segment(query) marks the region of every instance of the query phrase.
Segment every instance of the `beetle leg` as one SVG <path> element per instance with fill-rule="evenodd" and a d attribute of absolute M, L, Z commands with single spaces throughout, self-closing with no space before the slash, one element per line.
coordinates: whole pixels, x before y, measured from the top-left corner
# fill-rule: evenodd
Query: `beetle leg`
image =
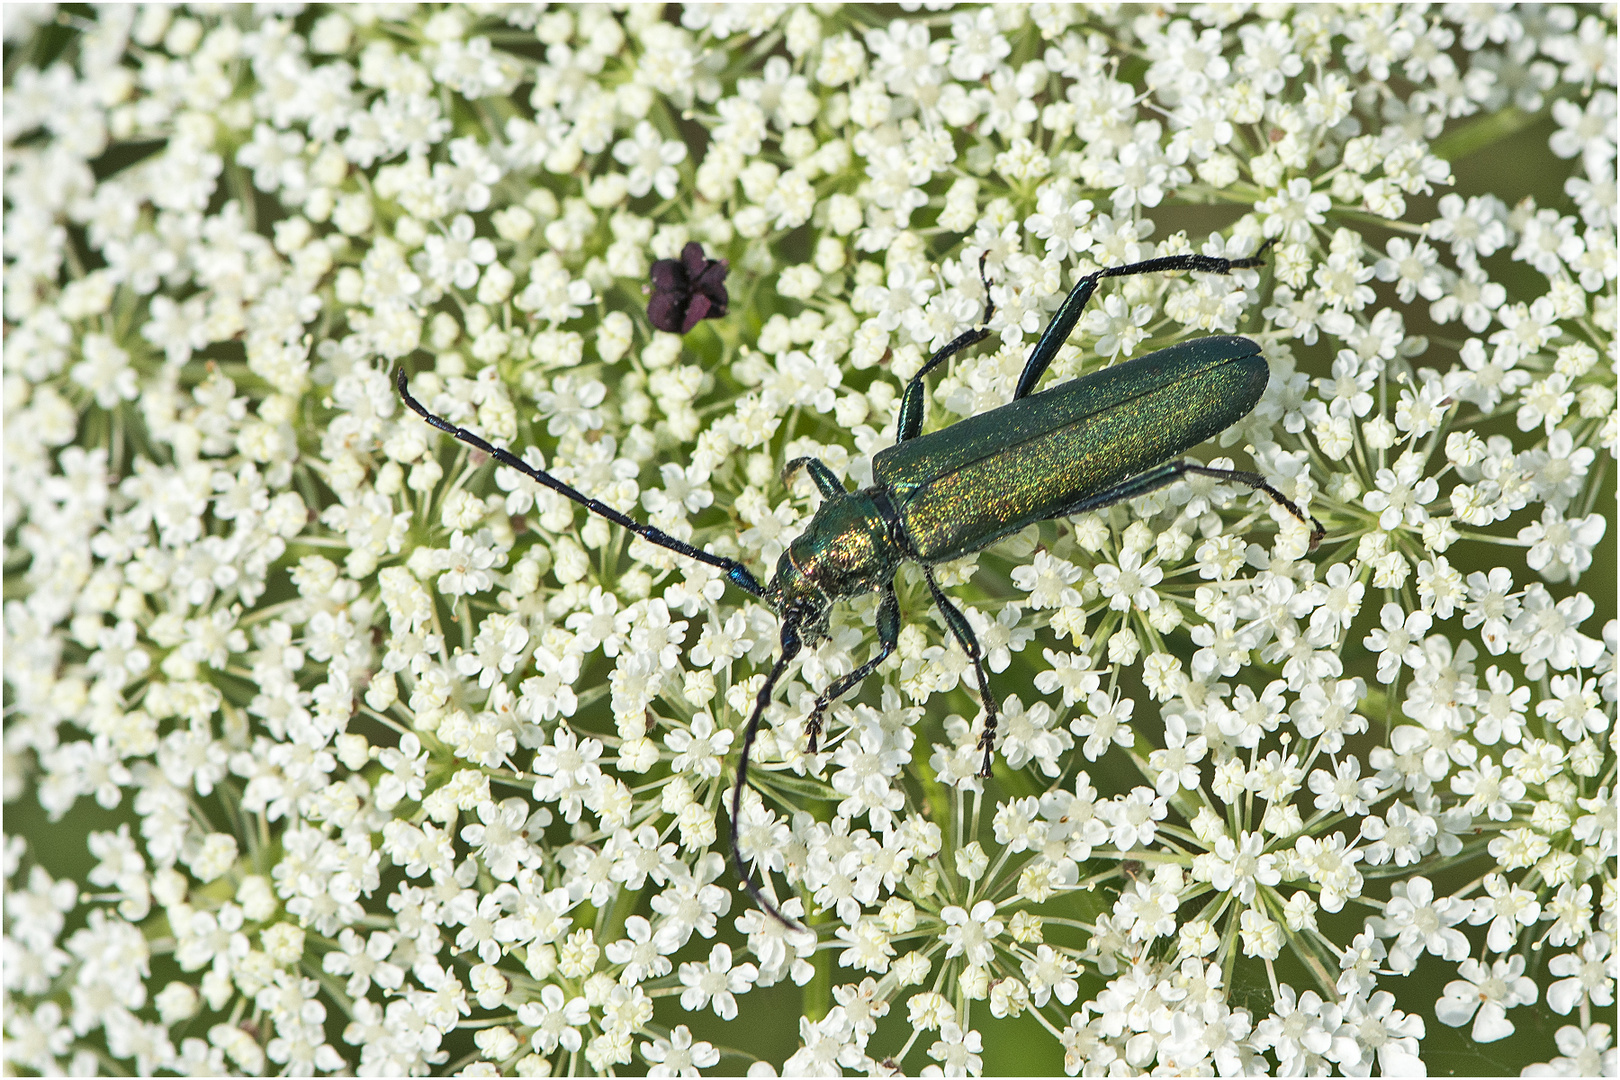
<path fill-rule="evenodd" d="M 986 779 L 990 777 L 998 718 L 998 708 L 983 665 L 982 650 L 970 623 L 964 614 L 941 590 L 929 567 L 923 565 L 923 572 L 936 604 L 944 616 L 948 626 L 973 665 L 986 715 L 984 726 L 978 746 L 984 754 L 980 776 Z"/>
<path fill-rule="evenodd" d="M 711 553 L 686 543 L 653 526 L 639 522 L 572 487 L 545 470 L 535 468 L 505 449 L 497 447 L 464 428 L 459 427 L 427 410 L 407 389 L 408 374 L 401 366 L 396 375 L 397 388 L 406 405 L 433 427 L 489 455 L 501 464 L 520 472 L 536 482 L 582 505 L 588 510 L 627 529 L 651 543 L 722 570 L 729 581 L 756 597 L 764 597 L 765 590 L 741 562 Z"/>
<path fill-rule="evenodd" d="M 1085 277 L 1073 288 L 1033 349 L 1015 389 L 1013 400 L 1018 400 L 1030 395 L 1066 341 L 1097 286 L 1098 276 L 1094 274 Z"/>
<path fill-rule="evenodd" d="M 795 930 L 805 930 L 802 926 L 786 916 L 765 897 L 751 875 L 740 851 L 741 811 L 743 790 L 746 785 L 751 753 L 764 712 L 769 705 L 776 685 L 789 664 L 802 647 L 797 625 L 790 619 L 784 619 L 781 633 L 781 654 L 758 692 L 755 705 L 744 731 L 737 772 L 731 795 L 731 819 L 730 834 L 731 862 L 734 870 L 757 905 L 784 925 Z"/>
<path fill-rule="evenodd" d="M 783 468 L 782 477 L 784 486 L 789 486 L 794 475 L 799 468 L 806 468 L 823 497 L 830 499 L 848 493 L 845 488 L 828 466 L 817 458 L 809 457 L 800 457 L 788 462 Z"/>
<path fill-rule="evenodd" d="M 1112 505 L 1148 494 L 1175 481 L 1184 471 L 1185 462 L 1172 461 L 1161 464 L 1148 471 L 1126 479 L 1113 487 L 1084 497 L 1056 512 L 1055 517 L 1067 517 L 1105 508 Z"/>
<path fill-rule="evenodd" d="M 1148 494 L 1173 482 L 1189 473 L 1243 485 L 1266 494 L 1298 520 L 1311 528 L 1309 550 L 1315 551 L 1326 532 L 1324 526 L 1312 516 L 1307 514 L 1260 475 L 1252 472 L 1213 468 L 1181 460 L 1163 463 L 1151 470 L 1130 478 L 1107 490 L 1088 496 L 1062 509 L 1056 516 L 1070 516 L 1096 510 Z"/>
<path fill-rule="evenodd" d="M 1315 552 L 1325 535 L 1325 528 L 1314 516 L 1304 513 L 1294 502 L 1283 495 L 1263 477 L 1256 473 L 1235 470 L 1217 469 L 1182 461 L 1179 472 L 1201 475 L 1245 485 L 1254 490 L 1263 492 L 1297 519 L 1310 527 L 1309 550 Z"/>
<path fill-rule="evenodd" d="M 984 275 L 985 256 L 981 255 L 980 272 L 986 295 L 986 306 L 980 327 L 964 332 L 933 355 L 912 378 L 903 394 L 897 422 L 896 443 L 901 443 L 915 437 L 921 432 L 926 410 L 926 376 L 947 359 L 988 338 L 990 334 L 988 327 L 995 309 L 988 279 Z"/>
<path fill-rule="evenodd" d="M 1191 253 L 1157 258 L 1096 271 L 1080 279 L 1068 295 L 1034 347 L 1018 382 L 1013 399 L 1018 400 L 1030 395 L 1068 338 L 1101 279 L 1162 272 L 1191 271 L 1226 274 L 1236 269 L 1250 269 L 1263 266 L 1262 256 L 1275 239 L 1264 242 L 1253 257 L 1238 259 L 1220 258 Z"/>
<path fill-rule="evenodd" d="M 808 753 L 816 754 L 818 739 L 822 730 L 822 717 L 829 705 L 861 682 L 891 656 L 897 647 L 900 621 L 898 600 L 891 582 L 885 586 L 877 614 L 877 630 L 880 647 L 879 652 L 872 659 L 832 683 L 817 698 L 805 730 L 808 741 Z"/>

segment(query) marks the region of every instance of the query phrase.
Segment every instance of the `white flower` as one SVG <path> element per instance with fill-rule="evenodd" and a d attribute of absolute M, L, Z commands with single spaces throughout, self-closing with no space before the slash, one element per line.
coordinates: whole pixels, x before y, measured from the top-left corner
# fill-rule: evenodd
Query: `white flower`
<path fill-rule="evenodd" d="M 752 963 L 733 967 L 731 951 L 727 945 L 717 944 L 712 949 L 707 963 L 683 963 L 678 973 L 682 984 L 687 987 L 681 996 L 681 1006 L 689 1011 L 697 1011 L 712 1001 L 714 1012 L 724 1020 L 732 1020 L 736 1015 L 735 994 L 746 992 L 757 977 L 757 968 Z"/>
<path fill-rule="evenodd" d="M 529 269 L 530 282 L 514 302 L 520 309 L 531 312 L 555 326 L 579 317 L 584 313 L 583 305 L 596 302 L 590 281 L 573 279 L 556 254 L 548 250 L 533 261 Z"/>
<path fill-rule="evenodd" d="M 716 731 L 713 719 L 708 713 L 699 713 L 693 720 L 689 731 L 678 729 L 671 731 L 665 738 L 666 745 L 677 754 L 670 766 L 677 772 L 691 771 L 700 776 L 712 778 L 720 775 L 723 760 L 729 752 L 735 734 L 730 731 Z"/>
<path fill-rule="evenodd" d="M 674 166 L 685 160 L 688 151 L 685 143 L 675 140 L 662 140 L 651 123 L 644 120 L 637 124 L 632 138 L 622 140 L 614 145 L 613 154 L 616 160 L 630 168 L 628 178 L 630 195 L 640 197 L 655 188 L 663 199 L 675 198 L 679 175 Z"/>
<path fill-rule="evenodd" d="M 1324 213 L 1332 206 L 1332 198 L 1326 192 L 1314 192 L 1309 179 L 1297 177 L 1290 180 L 1287 187 L 1272 197 L 1256 204 L 1256 210 L 1268 216 L 1264 225 L 1267 237 L 1280 237 L 1293 241 L 1302 241 L 1309 236 L 1311 227 L 1325 223 Z"/>
<path fill-rule="evenodd" d="M 1521 1075 L 1533 1077 L 1575 1077 L 1612 1075 L 1618 1063 L 1616 1051 L 1612 1044 L 1611 1025 L 1597 1023 L 1585 1030 L 1573 1025 L 1560 1027 L 1555 1037 L 1556 1046 L 1562 1055 L 1545 1064 L 1529 1065 L 1522 1070 Z"/>
<path fill-rule="evenodd" d="M 1101 302 L 1090 307 L 1082 318 L 1082 329 L 1097 337 L 1096 351 L 1111 358 L 1132 355 L 1138 344 L 1148 336 L 1143 328 L 1153 316 L 1153 309 L 1145 304 L 1132 307 L 1118 293 L 1109 293 Z"/>
<path fill-rule="evenodd" d="M 1394 1008 L 1396 998 L 1388 991 L 1380 991 L 1367 998 L 1357 995 L 1347 1003 L 1345 1022 L 1359 1047 L 1363 1063 L 1370 1064 L 1365 1058 L 1375 1057 L 1381 1073 L 1388 1076 L 1423 1075 L 1427 1070 L 1418 1053 L 1420 1044 L 1426 1033 L 1423 1018 Z"/>
<path fill-rule="evenodd" d="M 570 1052 L 577 1052 L 582 1046 L 582 1028 L 589 1015 L 589 1006 L 583 997 L 565 998 L 564 991 L 553 983 L 541 987 L 539 1001 L 529 1001 L 518 1006 L 518 1018 L 520 1022 L 535 1029 L 531 1037 L 531 1044 L 536 1051 L 549 1054 L 560 1046 Z"/>
<path fill-rule="evenodd" d="M 1567 1015 L 1578 1005 L 1589 1000 L 1593 1004 L 1604 1007 L 1612 1005 L 1614 998 L 1613 990 L 1617 960 L 1611 949 L 1611 937 L 1605 933 L 1598 933 L 1591 936 L 1577 953 L 1562 954 L 1549 960 L 1549 972 L 1556 976 L 1566 976 L 1548 987 L 1547 1002 L 1558 1014 Z"/>
<path fill-rule="evenodd" d="M 1087 760 L 1096 761 L 1106 752 L 1111 743 L 1128 748 L 1135 745 L 1135 735 L 1130 723 L 1135 703 L 1130 699 L 1115 700 L 1104 692 L 1094 691 L 1087 699 L 1088 714 L 1071 721 L 1070 728 L 1075 734 L 1086 739 L 1083 750 Z"/>
<path fill-rule="evenodd" d="M 1435 1017 L 1449 1026 L 1459 1027 L 1474 1019 L 1471 1036 L 1475 1042 L 1494 1042 L 1514 1034 L 1514 1024 L 1505 1017 L 1509 1008 L 1536 1003 L 1539 995 L 1535 981 L 1523 975 L 1525 965 L 1524 956 L 1516 955 L 1506 959 L 1497 960 L 1488 970 L 1479 960 L 1465 959 L 1457 969 L 1464 978 L 1447 983 L 1444 995 L 1435 1002 Z"/>
<path fill-rule="evenodd" d="M 122 400 L 134 400 L 139 393 L 135 370 L 129 366 L 129 356 L 127 351 L 117 346 L 110 337 L 100 334 L 89 334 L 82 340 L 81 347 L 82 361 L 71 368 L 73 380 L 92 392 L 99 407 L 110 410 Z"/>
<path fill-rule="evenodd" d="M 1153 564 L 1143 565 L 1140 554 L 1130 549 L 1121 553 L 1119 565 L 1102 564 L 1095 567 L 1094 572 L 1099 589 L 1113 610 L 1125 611 L 1134 608 L 1140 611 L 1147 611 L 1158 606 L 1160 599 L 1154 588 L 1164 577 L 1162 569 Z"/>
<path fill-rule="evenodd" d="M 504 557 L 490 545 L 492 538 L 488 530 L 481 530 L 477 536 L 471 537 L 458 530 L 451 535 L 449 548 L 436 553 L 439 568 L 445 571 L 438 578 L 436 584 L 441 593 L 448 595 L 470 595 L 487 590 L 494 584 L 494 577 L 489 571 L 504 561 Z"/>
<path fill-rule="evenodd" d="M 1533 925 L 1540 916 L 1541 905 L 1529 891 L 1509 882 L 1503 875 L 1494 873 L 1486 876 L 1484 884 L 1487 895 L 1476 899 L 1468 921 L 1474 925 L 1491 923 L 1487 934 L 1487 945 L 1493 952 L 1504 953 L 1510 950 L 1517 936 L 1519 927 Z"/>
<path fill-rule="evenodd" d="M 699 1069 L 713 1067 L 719 1063 L 720 1051 L 707 1041 L 694 1041 L 688 1027 L 683 1024 L 673 1029 L 668 1040 L 660 1038 L 651 1043 L 641 1043 L 642 1054 L 651 1066 L 647 1075 L 654 1077 L 670 1077 L 674 1076 L 693 1077 L 699 1076 Z"/>
<path fill-rule="evenodd" d="M 452 222 L 448 234 L 429 235 L 424 241 L 424 251 L 427 263 L 424 276 L 441 289 L 453 286 L 465 290 L 477 284 L 479 276 L 479 267 L 488 265 L 496 259 L 495 245 L 486 238 L 475 236 L 473 220 L 466 215 L 458 215 Z"/>
<path fill-rule="evenodd" d="M 995 951 L 994 941 L 1003 932 L 1005 924 L 996 917 L 996 907 L 991 901 L 981 900 L 975 904 L 971 912 L 957 905 L 950 905 L 942 910 L 941 915 L 946 927 L 942 937 L 946 944 L 948 957 L 964 956 L 967 963 L 976 967 L 983 967 L 990 963 Z"/>

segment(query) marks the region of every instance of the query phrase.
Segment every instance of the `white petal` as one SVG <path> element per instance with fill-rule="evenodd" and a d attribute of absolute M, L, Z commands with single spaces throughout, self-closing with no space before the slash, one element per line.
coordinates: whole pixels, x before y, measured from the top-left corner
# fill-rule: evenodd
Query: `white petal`
<path fill-rule="evenodd" d="M 1497 1041 L 1512 1035 L 1515 1029 L 1513 1023 L 1507 1020 L 1502 1006 L 1495 1002 L 1486 1002 L 1480 1008 L 1472 1030 L 1472 1039 L 1481 1043 Z"/>
<path fill-rule="evenodd" d="M 1478 996 L 1471 995 L 1467 997 L 1458 997 L 1448 996 L 1440 998 L 1435 1005 L 1435 1017 L 1447 1026 L 1458 1027 L 1463 1026 L 1473 1017 L 1478 1004 Z"/>

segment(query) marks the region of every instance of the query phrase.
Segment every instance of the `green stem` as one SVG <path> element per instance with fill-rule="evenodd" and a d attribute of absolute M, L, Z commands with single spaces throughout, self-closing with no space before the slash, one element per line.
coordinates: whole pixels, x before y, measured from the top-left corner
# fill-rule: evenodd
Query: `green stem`
<path fill-rule="evenodd" d="M 815 973 L 805 985 L 802 995 L 802 1014 L 814 1022 L 824 1018 L 830 1010 L 832 978 L 832 953 L 825 949 L 818 949 L 812 958 Z"/>
<path fill-rule="evenodd" d="M 1529 113 L 1513 105 L 1502 111 L 1482 116 L 1444 135 L 1431 145 L 1430 149 L 1436 156 L 1453 163 L 1487 148 L 1514 135 L 1539 118 L 1541 113 Z"/>

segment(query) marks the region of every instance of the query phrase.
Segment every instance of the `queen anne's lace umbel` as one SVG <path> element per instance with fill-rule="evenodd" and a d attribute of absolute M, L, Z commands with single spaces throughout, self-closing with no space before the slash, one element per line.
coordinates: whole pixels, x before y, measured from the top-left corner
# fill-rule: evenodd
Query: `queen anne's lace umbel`
<path fill-rule="evenodd" d="M 873 18 L 830 6 L 5 8 L 5 1060 L 13 1071 L 474 1073 L 777 1068 L 796 1074 L 1055 1070 L 1084 1075 L 1471 1072 L 1614 1073 L 1615 804 L 1615 55 L 1613 5 L 1010 5 Z M 937 573 L 971 620 L 1004 703 L 995 780 L 980 782 L 970 667 L 910 570 L 896 581 L 908 623 L 894 659 L 834 711 L 817 756 L 800 735 L 816 691 L 869 656 L 876 598 L 845 604 L 766 717 L 739 848 L 811 939 L 751 908 L 724 863 L 734 738 L 776 649 L 776 619 L 708 568 L 647 545 L 441 436 L 399 405 L 390 375 L 402 364 L 427 407 L 661 530 L 767 573 L 817 504 L 811 484 L 781 485 L 782 462 L 813 454 L 851 485 L 868 482 L 911 374 L 984 312 L 981 257 L 995 304 L 991 343 L 957 359 L 931 386 L 931 428 L 1005 404 L 1031 345 L 1074 280 L 1095 268 L 1180 252 L 1244 256 L 1273 239 L 1263 272 L 1121 279 L 1102 290 L 1047 379 L 1065 379 L 1196 334 L 1244 333 L 1262 344 L 1273 378 L 1257 410 L 1219 439 L 1329 526 L 1320 551 L 1270 502 L 1199 477 L 1106 512 L 1033 528 Z M 804 986 L 797 1050 L 730 1020 L 784 980 Z M 652 270 L 695 250 L 685 279 Z"/>

